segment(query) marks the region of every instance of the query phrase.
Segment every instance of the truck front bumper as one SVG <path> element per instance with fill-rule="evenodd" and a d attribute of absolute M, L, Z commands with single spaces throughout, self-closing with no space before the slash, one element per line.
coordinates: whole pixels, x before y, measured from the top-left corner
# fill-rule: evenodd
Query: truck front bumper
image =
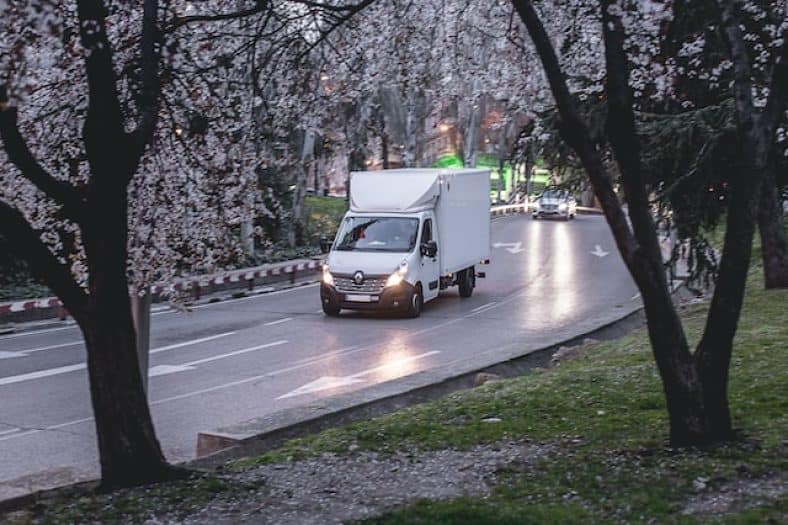
<path fill-rule="evenodd" d="M 337 306 L 343 309 L 374 311 L 405 311 L 409 308 L 411 298 L 415 290 L 414 286 L 404 281 L 397 285 L 384 288 L 381 293 L 363 294 L 339 290 L 321 281 L 320 290 L 321 303 Z"/>

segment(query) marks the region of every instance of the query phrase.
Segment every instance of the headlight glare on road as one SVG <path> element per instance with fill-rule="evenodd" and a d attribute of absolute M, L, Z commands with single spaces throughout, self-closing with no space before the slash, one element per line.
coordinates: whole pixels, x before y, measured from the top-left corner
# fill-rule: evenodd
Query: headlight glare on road
<path fill-rule="evenodd" d="M 387 279 L 385 287 L 395 286 L 399 285 L 403 280 L 404 279 L 403 274 L 402 274 L 398 271 L 394 273 Z"/>

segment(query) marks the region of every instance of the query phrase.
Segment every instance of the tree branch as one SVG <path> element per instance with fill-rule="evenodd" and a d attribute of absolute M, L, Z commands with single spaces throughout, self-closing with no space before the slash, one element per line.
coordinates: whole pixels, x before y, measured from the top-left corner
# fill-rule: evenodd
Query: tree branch
<path fill-rule="evenodd" d="M 121 176 L 114 181 L 126 185 L 129 175 L 112 168 L 117 164 L 116 152 L 120 151 L 129 156 L 130 137 L 125 133 L 117 88 L 111 48 L 106 31 L 106 8 L 101 0 L 79 0 L 77 6 L 81 43 L 85 50 L 86 73 L 88 84 L 89 101 L 87 117 L 83 134 L 93 176 Z M 107 150 L 108 145 L 112 147 L 113 152 Z"/>
<path fill-rule="evenodd" d="M 602 207 L 607 221 L 610 226 L 622 257 L 633 275 L 636 269 L 633 265 L 637 244 L 632 234 L 621 206 L 613 189 L 611 178 L 604 168 L 602 161 L 591 140 L 587 128 L 580 118 L 569 91 L 552 44 L 534 8 L 531 0 L 512 0 L 513 5 L 526 26 L 540 58 L 558 108 L 561 121 L 561 134 L 564 139 L 577 153 L 592 183 L 593 190 Z"/>
<path fill-rule="evenodd" d="M 143 8 L 143 20 L 141 42 L 142 89 L 139 101 L 139 109 L 141 116 L 140 123 L 134 133 L 135 143 L 135 150 L 133 154 L 137 160 L 141 157 L 147 144 L 151 141 L 158 121 L 161 89 L 159 74 L 159 64 L 161 53 L 161 37 L 158 26 L 158 12 L 159 4 L 158 0 L 145 0 Z"/>
<path fill-rule="evenodd" d="M 62 206 L 64 214 L 70 219 L 80 224 L 83 217 L 84 209 L 84 199 L 78 190 L 66 182 L 57 179 L 49 173 L 38 163 L 21 134 L 18 127 L 18 115 L 17 108 L 9 106 L 6 86 L 0 86 L 0 138 L 10 161 L 18 168 L 24 177 L 30 181 L 39 189 Z"/>
<path fill-rule="evenodd" d="M 734 0 L 718 0 L 721 11 L 721 23 L 724 36 L 728 44 L 733 64 L 734 78 L 733 92 L 737 113 L 744 131 L 749 133 L 755 125 L 756 116 L 752 96 L 751 68 L 743 35 L 735 9 Z"/>
<path fill-rule="evenodd" d="M 775 130 L 782 116 L 786 110 L 786 106 L 788 103 L 788 27 L 783 32 L 781 36 L 783 42 L 780 51 L 777 55 L 773 69 L 771 82 L 769 88 L 769 95 L 763 115 L 763 123 L 766 132 L 770 137 L 774 135 Z"/>
<path fill-rule="evenodd" d="M 621 170 L 621 177 L 628 203 L 628 210 L 635 236 L 640 249 L 639 265 L 641 271 L 648 270 L 651 275 L 651 284 L 658 286 L 659 292 L 668 295 L 667 283 L 662 263 L 662 257 L 653 220 L 651 216 L 645 178 L 643 177 L 640 156 L 640 145 L 635 124 L 632 95 L 629 85 L 629 65 L 624 47 L 625 33 L 620 17 L 612 15 L 611 8 L 615 0 L 601 0 L 602 22 L 605 45 L 606 75 L 606 93 L 608 98 L 607 131 L 617 162 Z"/>
<path fill-rule="evenodd" d="M 174 31 L 183 26 L 195 23 L 204 22 L 217 22 L 247 18 L 263 12 L 271 8 L 273 4 L 268 0 L 257 0 L 254 6 L 249 8 L 224 13 L 210 14 L 202 14 L 179 17 L 172 23 L 163 30 L 167 33 Z M 358 4 L 342 5 L 334 5 L 308 0 L 294 0 L 293 3 L 301 4 L 311 9 L 318 9 L 326 12 L 335 13 L 342 13 L 338 20 L 345 21 L 355 14 L 374 2 L 376 0 L 361 0 Z"/>
<path fill-rule="evenodd" d="M 37 232 L 33 230 L 22 214 L 0 199 L 0 232 L 9 242 L 11 246 L 27 263 L 36 277 L 50 287 L 60 299 L 73 317 L 79 322 L 87 315 L 88 305 L 88 296 L 74 280 L 68 267 L 59 262 L 49 249 L 41 240 Z"/>

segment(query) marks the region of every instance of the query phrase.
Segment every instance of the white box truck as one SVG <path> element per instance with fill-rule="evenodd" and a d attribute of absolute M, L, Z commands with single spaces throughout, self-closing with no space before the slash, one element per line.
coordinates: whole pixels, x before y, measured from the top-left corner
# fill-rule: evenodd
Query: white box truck
<path fill-rule="evenodd" d="M 438 296 L 441 290 L 457 284 L 460 297 L 470 297 L 477 281 L 475 265 L 490 258 L 490 222 L 489 171 L 480 169 L 397 169 L 390 170 L 350 173 L 350 207 L 343 219 L 324 265 L 320 293 L 323 310 L 328 315 L 337 316 L 341 309 L 372 310 L 399 310 L 415 318 L 420 315 L 424 303 Z"/>

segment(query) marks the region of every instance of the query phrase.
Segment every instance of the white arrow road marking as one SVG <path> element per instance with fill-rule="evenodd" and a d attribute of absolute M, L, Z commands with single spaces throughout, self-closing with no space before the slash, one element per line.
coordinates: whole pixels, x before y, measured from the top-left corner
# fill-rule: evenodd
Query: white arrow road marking
<path fill-rule="evenodd" d="M 604 257 L 610 254 L 609 253 L 609 252 L 604 251 L 601 247 L 598 243 L 595 247 L 594 251 L 588 252 L 600 258 Z"/>
<path fill-rule="evenodd" d="M 515 254 L 524 251 L 522 247 L 522 242 L 510 243 L 505 243 L 497 242 L 492 245 L 495 248 L 505 248 L 509 253 Z"/>
<path fill-rule="evenodd" d="M 419 360 L 440 353 L 440 351 L 431 351 L 423 354 L 408 357 L 395 361 L 345 377 L 324 376 L 277 398 L 278 400 L 296 396 L 358 383 L 363 382 L 362 377 L 392 368 L 397 368 L 412 361 Z"/>
<path fill-rule="evenodd" d="M 149 371 L 149 377 L 153 377 L 173 373 L 192 370 L 198 365 L 218 360 L 243 354 L 288 343 L 287 339 L 274 342 L 238 350 L 224 354 L 209 357 L 193 361 L 179 365 L 159 365 L 152 367 Z"/>
<path fill-rule="evenodd" d="M 350 385 L 363 382 L 363 380 L 351 377 L 342 377 L 324 376 L 299 388 L 277 398 L 278 399 L 283 399 L 311 393 Z"/>
<path fill-rule="evenodd" d="M 48 369 L 12 376 L 0 378 L 0 386 L 48 377 L 85 369 L 87 368 L 85 362 L 72 365 L 64 366 Z M 194 344 L 205 342 L 236 333 L 234 332 L 224 333 L 171 345 L 154 349 L 149 352 L 152 354 L 157 353 Z"/>

